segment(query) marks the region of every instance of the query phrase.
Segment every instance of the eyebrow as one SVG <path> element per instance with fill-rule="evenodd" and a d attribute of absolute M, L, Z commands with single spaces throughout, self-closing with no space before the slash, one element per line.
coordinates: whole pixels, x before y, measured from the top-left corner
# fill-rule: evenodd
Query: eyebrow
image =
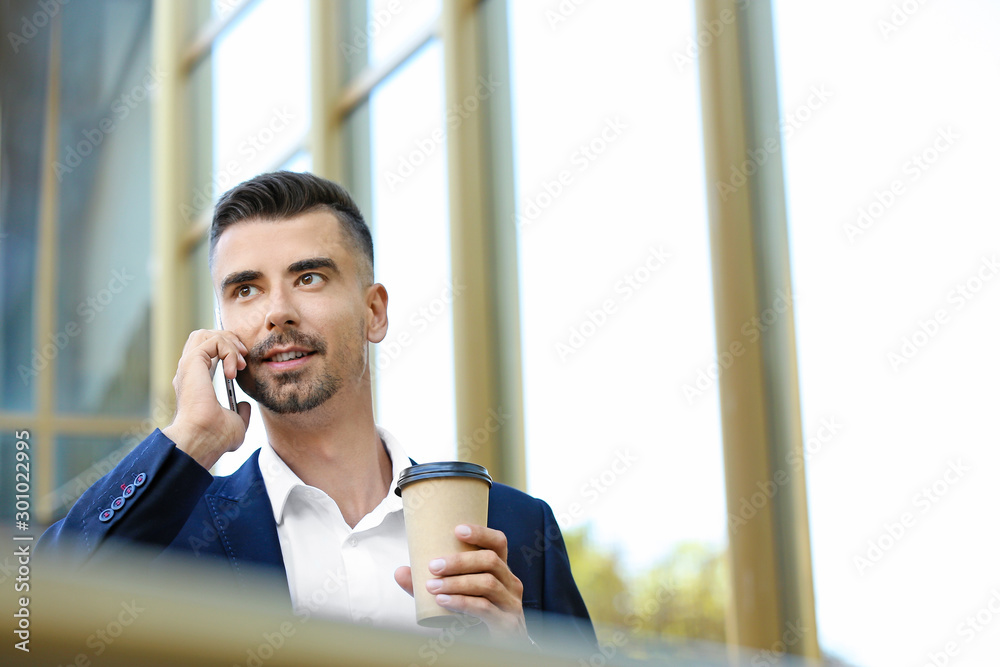
<path fill-rule="evenodd" d="M 225 292 L 228 287 L 234 284 L 249 282 L 260 279 L 263 275 L 260 271 L 252 270 L 247 270 L 245 271 L 235 272 L 230 274 L 223 279 L 220 288 L 220 292 Z"/>
<path fill-rule="evenodd" d="M 340 271 L 339 268 L 333 260 L 327 257 L 314 257 L 295 262 L 288 266 L 287 273 L 292 274 L 322 268 L 327 268 L 339 275 Z M 247 270 L 232 273 L 225 277 L 222 282 L 219 290 L 224 293 L 229 286 L 258 280 L 263 277 L 262 272 L 255 270 Z"/>
<path fill-rule="evenodd" d="M 322 268 L 326 268 L 339 275 L 340 271 L 338 266 L 331 258 L 325 257 L 315 257 L 307 259 L 300 260 L 291 264 L 287 269 L 288 273 L 297 273 Z"/>

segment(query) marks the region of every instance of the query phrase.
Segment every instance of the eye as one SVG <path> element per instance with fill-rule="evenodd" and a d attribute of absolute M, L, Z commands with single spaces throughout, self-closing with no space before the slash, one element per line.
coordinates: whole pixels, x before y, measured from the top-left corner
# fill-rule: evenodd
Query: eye
<path fill-rule="evenodd" d="M 235 294 L 237 298 L 247 298 L 256 294 L 260 291 L 258 288 L 252 285 L 241 285 L 235 289 Z"/>
<path fill-rule="evenodd" d="M 315 285 L 323 282 L 324 278 L 321 274 L 315 273 L 306 273 L 299 278 L 299 283 L 306 286 Z"/>

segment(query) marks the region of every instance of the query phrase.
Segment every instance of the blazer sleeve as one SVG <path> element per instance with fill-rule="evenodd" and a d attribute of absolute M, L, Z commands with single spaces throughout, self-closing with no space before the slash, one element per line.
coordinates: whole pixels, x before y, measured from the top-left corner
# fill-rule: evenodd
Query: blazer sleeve
<path fill-rule="evenodd" d="M 112 470 L 83 493 L 64 518 L 51 525 L 38 540 L 37 552 L 43 557 L 55 557 L 77 568 L 110 554 L 110 542 L 128 541 L 162 549 L 173 541 L 213 480 L 212 475 L 202 466 L 176 447 L 174 443 L 157 429 L 134 449 Z"/>
<path fill-rule="evenodd" d="M 568 553 L 559 527 L 551 508 L 546 502 L 539 499 L 542 511 L 545 546 L 541 554 L 544 561 L 544 580 L 541 610 L 547 613 L 540 619 L 544 633 L 557 633 L 563 637 L 567 635 L 581 637 L 590 645 L 597 645 L 596 634 L 585 603 L 572 575 Z"/>

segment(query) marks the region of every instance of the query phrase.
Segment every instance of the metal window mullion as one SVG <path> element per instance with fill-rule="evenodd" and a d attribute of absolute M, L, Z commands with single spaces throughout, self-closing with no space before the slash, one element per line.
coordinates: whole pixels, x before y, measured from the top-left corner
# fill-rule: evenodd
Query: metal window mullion
<path fill-rule="evenodd" d="M 803 640 L 800 654 L 819 658 L 805 477 L 804 468 L 786 470 L 786 461 L 802 460 L 803 444 L 793 298 L 788 298 L 788 309 L 760 341 L 765 359 L 764 373 L 769 447 L 772 475 L 778 470 L 787 471 L 789 479 L 782 492 L 773 499 L 776 560 L 782 583 L 777 592 L 785 620 L 799 621 L 813 632 Z M 792 295 L 792 286 L 787 215 L 785 200 L 783 160 L 780 153 L 762 166 L 749 190 L 755 228 L 756 268 L 759 304 L 767 308 L 781 294 Z M 744 93 L 750 102 L 746 110 L 748 146 L 759 147 L 778 133 L 780 118 L 771 2 L 764 2 L 745 12 L 742 18 L 741 71 L 744 84 L 753 94 Z"/>
<path fill-rule="evenodd" d="M 417 29 L 412 36 L 383 61 L 371 66 L 364 67 L 347 81 L 332 108 L 332 117 L 343 118 L 366 100 L 377 86 L 390 76 L 425 45 L 441 33 L 440 15 L 427 22 Z"/>
<path fill-rule="evenodd" d="M 186 230 L 182 231 L 178 243 L 178 252 L 184 257 L 190 257 L 195 251 L 198 245 L 207 239 L 209 233 L 214 210 L 214 206 L 202 210 L 193 216 L 193 220 Z M 301 151 L 309 149 L 313 144 L 303 136 L 292 144 L 291 148 L 282 153 L 280 157 L 265 167 L 264 171 L 276 169 L 290 160 Z"/>
<path fill-rule="evenodd" d="M 58 205 L 59 189 L 54 170 L 49 167 L 56 162 L 59 128 L 61 51 L 60 47 L 61 15 L 55 15 L 51 28 L 45 125 L 41 180 L 35 294 L 35 349 L 41 352 L 49 342 L 48 337 L 55 330 L 57 318 L 55 293 L 58 279 L 57 246 Z M 54 486 L 55 466 L 55 444 L 52 426 L 55 399 L 54 393 L 57 356 L 52 363 L 47 364 L 40 370 L 35 382 L 36 418 L 31 436 L 35 467 L 38 472 L 34 479 L 35 508 L 40 521 L 49 523 L 53 508 L 46 502 Z"/>
<path fill-rule="evenodd" d="M 341 70 L 341 58 L 337 51 L 337 27 L 340 23 L 342 6 L 321 0 L 310 0 L 310 36 L 312 125 L 309 139 L 314 173 L 323 177 L 338 181 L 342 181 L 344 169 L 342 148 L 340 144 L 340 131 L 345 116 L 332 113 L 340 94 L 340 83 L 343 77 Z"/>
<path fill-rule="evenodd" d="M 775 152 L 741 186 L 722 191 L 716 185 L 729 183 L 732 165 L 743 164 L 749 151 L 757 150 L 769 139 L 779 142 L 777 87 L 770 3 L 760 0 L 738 10 L 736 0 L 698 0 L 697 7 L 699 26 L 715 22 L 724 27 L 699 54 L 717 344 L 721 356 L 733 342 L 744 343 L 745 354 L 719 377 L 728 515 L 745 521 L 730 524 L 729 544 L 732 586 L 733 644 L 767 650 L 781 641 L 789 623 L 806 627 L 806 635 L 786 649 L 801 656 L 818 657 L 804 473 L 784 466 L 788 455 L 803 452 L 796 364 L 793 308 L 790 302 L 756 344 L 745 344 L 744 325 L 762 315 L 778 296 L 791 292 L 781 152 Z M 782 474 L 787 479 L 752 517 L 742 515 L 743 505 Z"/>
<path fill-rule="evenodd" d="M 189 291 L 180 286 L 189 284 L 184 278 L 183 266 L 185 259 L 179 247 L 183 224 L 178 203 L 184 201 L 182 181 L 184 135 L 182 131 L 183 92 L 189 71 L 182 66 L 182 29 L 184 12 L 188 3 L 174 0 L 156 0 L 154 7 L 154 69 L 167 73 L 152 103 L 153 151 L 153 237 L 155 241 L 152 312 L 152 331 L 151 414 L 158 414 L 157 406 L 173 406 L 175 398 L 172 386 L 177 360 L 187 335 L 187 310 L 181 307 Z"/>
<path fill-rule="evenodd" d="M 27 429 L 33 433 L 32 440 L 36 439 L 34 434 L 44 427 L 50 436 L 83 434 L 88 435 L 118 435 L 148 423 L 148 419 L 131 417 L 109 417 L 85 415 L 56 415 L 44 418 L 39 414 L 0 413 L 0 430 L 6 431 Z"/>
<path fill-rule="evenodd" d="M 513 356 L 519 367 L 505 369 L 500 346 L 519 346 L 519 331 L 511 338 L 508 324 L 518 321 L 517 291 L 510 288 L 510 266 L 500 267 L 513 261 L 516 268 L 516 243 L 511 239 L 497 245 L 497 241 L 515 233 L 512 227 L 503 228 L 490 206 L 489 137 L 483 113 L 466 113 L 461 122 L 447 124 L 447 162 L 452 271 L 453 282 L 463 285 L 464 293 L 453 302 L 456 412 L 459 442 L 476 434 L 475 446 L 459 447 L 459 457 L 485 465 L 498 480 L 524 489 L 523 448 L 523 422 L 520 389 L 520 352 Z M 477 0 L 443 0 L 441 30 L 444 49 L 446 108 L 459 108 L 467 99 L 476 99 L 484 58 L 478 47 Z M 478 436 L 493 412 L 503 410 L 514 414 L 480 444 Z M 504 404 L 516 395 L 518 404 Z"/>
<path fill-rule="evenodd" d="M 481 74 L 496 83 L 496 89 L 482 102 L 484 159 L 483 167 L 486 175 L 486 209 L 492 229 L 493 265 L 497 319 L 496 328 L 498 335 L 498 397 L 503 423 L 498 433 L 500 454 L 503 472 L 518 488 L 525 489 L 527 482 L 525 446 L 518 251 L 515 217 L 516 213 L 511 80 L 509 45 L 508 0 L 492 0 L 478 3 L 478 36 L 481 47 Z"/>
<path fill-rule="evenodd" d="M 236 22 L 256 0 L 238 0 L 237 4 L 230 9 L 225 15 L 213 18 L 206 22 L 197 33 L 193 40 L 186 46 L 180 54 L 180 71 L 187 77 L 203 59 L 209 56 L 216 40 L 224 31 Z M 184 0 L 178 0 L 182 5 Z"/>

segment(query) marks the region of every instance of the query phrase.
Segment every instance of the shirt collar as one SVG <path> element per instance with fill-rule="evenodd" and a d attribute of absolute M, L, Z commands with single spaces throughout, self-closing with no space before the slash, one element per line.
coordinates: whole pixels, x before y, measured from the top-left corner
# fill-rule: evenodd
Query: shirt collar
<path fill-rule="evenodd" d="M 323 492 L 304 483 L 273 450 L 269 443 L 265 442 L 260 449 L 259 464 L 276 523 L 281 524 L 289 496 L 296 487 Z M 400 473 L 411 465 L 411 461 L 398 441 L 386 430 L 376 425 L 377 432 L 384 443 L 392 465 L 392 479 L 388 494 L 382 502 L 388 511 L 402 510 L 402 500 L 395 493 Z"/>

